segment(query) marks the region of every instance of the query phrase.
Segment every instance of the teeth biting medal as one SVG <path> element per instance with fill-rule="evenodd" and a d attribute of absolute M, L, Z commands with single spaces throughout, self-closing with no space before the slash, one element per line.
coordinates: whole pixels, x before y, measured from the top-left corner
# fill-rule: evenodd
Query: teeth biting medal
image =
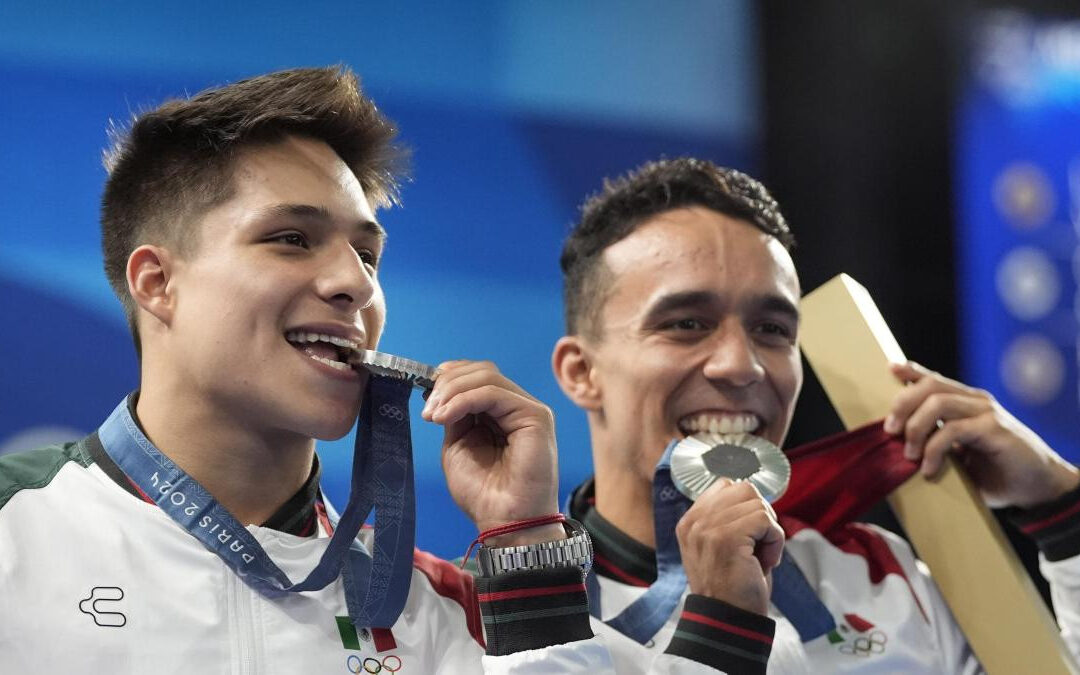
<path fill-rule="evenodd" d="M 791 472 L 790 465 L 782 450 L 763 438 L 749 434 L 723 434 L 712 432 L 698 432 L 680 441 L 673 450 L 671 456 L 671 476 L 674 486 L 691 500 L 695 500 L 710 486 L 721 478 L 727 478 L 736 482 L 747 481 L 754 485 L 769 503 L 775 502 L 786 490 Z"/>
<path fill-rule="evenodd" d="M 415 387 L 424 391 L 430 391 L 440 371 L 432 366 L 413 360 L 372 350 L 358 349 L 352 352 L 349 358 L 349 363 L 354 366 L 361 366 L 375 374 L 407 380 Z"/>

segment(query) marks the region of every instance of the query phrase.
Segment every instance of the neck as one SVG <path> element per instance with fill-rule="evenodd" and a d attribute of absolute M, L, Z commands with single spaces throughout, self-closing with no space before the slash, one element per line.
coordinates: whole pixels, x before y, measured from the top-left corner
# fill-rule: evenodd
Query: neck
<path fill-rule="evenodd" d="M 315 442 L 311 439 L 294 436 L 282 440 L 280 433 L 258 433 L 235 424 L 222 413 L 196 396 L 177 397 L 159 389 L 144 389 L 140 394 L 136 409 L 139 422 L 150 441 L 181 469 L 198 482 L 243 525 L 261 525 L 303 486 L 312 468 Z M 176 401 L 194 401 L 192 405 L 177 405 Z"/>
<path fill-rule="evenodd" d="M 647 480 L 634 471 L 640 464 L 635 456 L 628 457 L 624 451 L 616 452 L 599 434 L 593 432 L 593 450 L 595 469 L 595 507 L 598 513 L 624 533 L 645 546 L 655 549 L 655 533 L 651 477 Z"/>

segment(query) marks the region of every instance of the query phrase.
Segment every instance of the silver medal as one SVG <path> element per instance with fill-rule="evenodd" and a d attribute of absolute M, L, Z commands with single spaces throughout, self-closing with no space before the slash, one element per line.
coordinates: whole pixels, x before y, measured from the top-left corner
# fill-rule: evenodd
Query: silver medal
<path fill-rule="evenodd" d="M 377 351 L 360 349 L 353 352 L 349 364 L 362 366 L 369 371 L 376 374 L 389 377 L 394 377 L 407 380 L 414 386 L 422 390 L 429 391 L 434 387 L 434 381 L 441 371 L 433 367 L 417 361 Z"/>
<path fill-rule="evenodd" d="M 787 488 L 791 471 L 789 462 L 782 450 L 765 439 L 749 434 L 723 434 L 712 432 L 698 432 L 684 439 L 677 444 L 671 454 L 671 477 L 676 488 L 692 500 L 696 500 L 704 491 L 720 478 L 727 478 L 735 482 L 748 481 L 755 486 L 764 498 L 771 503 L 780 497 Z"/>

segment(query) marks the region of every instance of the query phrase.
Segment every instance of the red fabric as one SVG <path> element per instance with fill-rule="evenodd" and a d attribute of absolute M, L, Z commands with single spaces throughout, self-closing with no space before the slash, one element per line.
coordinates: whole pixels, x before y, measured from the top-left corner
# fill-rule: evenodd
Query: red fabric
<path fill-rule="evenodd" d="M 483 632 L 481 615 L 474 588 L 474 581 L 472 576 L 451 563 L 419 549 L 414 549 L 413 566 L 425 574 L 436 592 L 440 595 L 456 601 L 462 608 L 465 614 L 468 630 L 477 643 L 486 648 Z"/>
<path fill-rule="evenodd" d="M 897 574 L 911 585 L 901 565 L 881 535 L 864 525 L 851 522 L 917 472 L 918 464 L 903 457 L 903 440 L 886 433 L 879 421 L 851 431 L 834 435 L 786 452 L 793 468 L 787 492 L 774 505 L 781 525 L 788 537 L 805 528 L 811 528 L 821 533 L 835 546 L 848 553 L 862 557 L 867 563 L 869 580 L 877 585 L 889 574 Z M 925 618 L 925 611 L 912 588 L 912 594 Z"/>
<path fill-rule="evenodd" d="M 844 618 L 853 629 L 861 633 L 865 632 L 874 628 L 874 624 L 853 613 L 844 614 Z"/>
<path fill-rule="evenodd" d="M 786 453 L 792 465 L 792 475 L 787 492 L 773 505 L 779 515 L 796 520 L 825 534 L 857 517 L 901 484 L 917 471 L 918 464 L 903 458 L 903 441 L 885 432 L 879 421 L 855 430 L 835 435 L 791 450 Z"/>
<path fill-rule="evenodd" d="M 382 652 L 398 648 L 397 647 L 396 641 L 390 629 L 373 627 L 371 630 L 373 641 L 377 652 Z"/>

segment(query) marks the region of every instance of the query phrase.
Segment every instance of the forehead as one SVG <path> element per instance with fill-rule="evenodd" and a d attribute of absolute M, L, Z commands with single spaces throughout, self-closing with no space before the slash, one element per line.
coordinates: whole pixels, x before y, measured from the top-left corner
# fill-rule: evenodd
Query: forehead
<path fill-rule="evenodd" d="M 304 203 L 334 208 L 355 210 L 368 219 L 374 220 L 374 215 L 358 179 L 331 147 L 324 142 L 302 137 L 290 136 L 277 143 L 245 149 L 237 157 L 233 166 L 233 178 L 238 198 L 252 200 L 269 200 L 284 203 Z"/>
<path fill-rule="evenodd" d="M 747 222 L 703 207 L 688 207 L 665 212 L 650 218 L 629 235 L 606 249 L 602 257 L 611 280 L 603 313 L 605 321 L 641 311 L 657 298 L 674 293 L 705 292 L 733 301 L 743 297 L 780 296 L 796 306 L 800 293 L 793 260 L 779 241 Z"/>
<path fill-rule="evenodd" d="M 324 222 L 344 228 L 381 231 L 361 185 L 350 169 L 326 143 L 302 137 L 288 137 L 276 143 L 246 148 L 239 152 L 231 166 L 232 195 L 226 200 L 212 207 L 198 218 L 195 233 L 199 249 L 202 241 L 218 241 L 228 237 L 243 237 L 270 224 L 284 224 L 290 221 L 288 215 L 316 214 Z"/>

